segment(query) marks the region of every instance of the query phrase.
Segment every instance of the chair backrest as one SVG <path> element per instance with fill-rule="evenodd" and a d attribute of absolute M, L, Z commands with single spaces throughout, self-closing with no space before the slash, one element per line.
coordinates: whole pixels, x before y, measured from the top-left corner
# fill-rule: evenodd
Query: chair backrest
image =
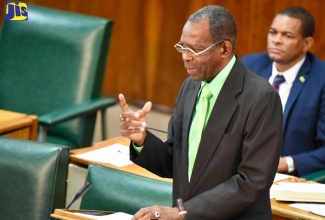
<path fill-rule="evenodd" d="M 69 158 L 69 148 L 62 146 L 51 144 L 17 139 L 0 137 L 0 219 L 5 220 L 21 220 L 25 219 L 42 220 L 50 219 L 50 214 L 57 208 L 65 208 L 66 181 L 67 177 Z"/>
<path fill-rule="evenodd" d="M 92 183 L 92 186 L 82 199 L 80 208 L 83 209 L 98 210 L 118 212 L 119 211 L 131 214 L 135 214 L 139 209 L 147 206 L 156 205 L 172 206 L 172 183 L 159 180 L 157 180 L 118 170 L 94 164 L 88 167 L 87 181 Z"/>
<path fill-rule="evenodd" d="M 84 102 L 94 98 L 100 97 L 101 93 L 110 38 L 113 24 L 111 20 L 59 10 L 28 4 L 28 21 L 7 21 L 3 19 L 0 41 L 0 108 L 7 110 L 40 116 L 53 110 L 59 109 Z M 56 125 L 48 130 L 48 135 L 55 137 L 63 136 L 76 146 L 88 146 L 92 145 L 93 134 L 96 118 L 96 113 L 89 116 Z"/>

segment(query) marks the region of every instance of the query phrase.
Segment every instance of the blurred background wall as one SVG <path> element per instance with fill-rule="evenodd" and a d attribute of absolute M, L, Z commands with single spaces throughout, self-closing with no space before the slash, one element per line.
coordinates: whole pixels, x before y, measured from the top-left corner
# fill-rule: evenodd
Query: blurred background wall
<path fill-rule="evenodd" d="M 153 102 L 157 108 L 168 112 L 174 105 L 178 91 L 187 74 L 180 55 L 173 47 L 179 40 L 184 23 L 190 14 L 202 7 L 209 4 L 216 4 L 227 7 L 237 20 L 238 30 L 238 37 L 236 49 L 237 55 L 241 56 L 248 53 L 264 51 L 266 47 L 266 38 L 269 26 L 275 14 L 284 7 L 296 5 L 304 7 L 313 14 L 316 22 L 315 42 L 311 51 L 321 58 L 325 60 L 325 40 L 324 33 L 325 21 L 323 17 L 325 6 L 320 0 L 90 0 L 30 0 L 22 2 L 64 10 L 112 19 L 114 21 L 114 25 L 107 64 L 104 84 L 102 92 L 104 96 L 116 96 L 122 92 L 130 102 L 141 104 L 145 101 L 149 100 Z M 5 0 L 0 0 L 1 4 L 1 21 L 3 17 Z M 24 55 L 28 56 L 28 52 Z"/>

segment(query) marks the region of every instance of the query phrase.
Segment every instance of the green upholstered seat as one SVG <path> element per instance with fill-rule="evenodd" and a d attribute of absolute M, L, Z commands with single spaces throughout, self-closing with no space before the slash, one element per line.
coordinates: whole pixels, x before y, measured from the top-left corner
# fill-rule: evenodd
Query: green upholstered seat
<path fill-rule="evenodd" d="M 106 108 L 116 104 L 116 98 L 105 98 L 101 97 L 102 84 L 104 76 L 111 33 L 113 24 L 111 20 L 28 4 L 28 21 L 7 21 L 3 19 L 0 36 L 0 109 L 38 115 L 39 119 L 39 140 L 66 145 L 73 149 L 92 145 L 93 136 L 97 112 L 102 112 L 102 122 L 106 121 L 105 114 Z M 102 124 L 104 139 L 106 139 L 106 125 Z"/>
<path fill-rule="evenodd" d="M 305 179 L 321 183 L 325 184 L 325 170 L 318 170 L 320 171 L 316 171 L 303 176 L 302 177 L 302 178 L 306 178 Z"/>
<path fill-rule="evenodd" d="M 50 214 L 57 208 L 64 208 L 65 204 L 66 182 L 68 170 L 69 156 L 69 148 L 63 146 L 46 143 L 9 138 L 0 137 L 0 220 L 23 220 L 27 219 L 34 220 L 43 220 L 50 219 Z"/>
<path fill-rule="evenodd" d="M 92 183 L 92 186 L 89 190 L 83 197 L 81 203 L 81 209 L 93 210 L 112 211 L 116 212 L 120 211 L 132 214 L 136 213 L 139 209 L 147 206 L 156 205 L 172 206 L 172 183 L 158 180 L 106 167 L 99 165 L 90 165 L 88 168 L 87 181 Z"/>

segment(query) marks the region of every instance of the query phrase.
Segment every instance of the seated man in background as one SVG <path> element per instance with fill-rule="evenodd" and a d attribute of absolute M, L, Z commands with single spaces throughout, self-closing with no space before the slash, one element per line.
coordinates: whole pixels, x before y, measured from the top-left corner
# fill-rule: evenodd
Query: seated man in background
<path fill-rule="evenodd" d="M 278 172 L 285 173 L 289 173 L 298 176 L 302 176 L 315 171 L 325 169 L 325 62 L 320 60 L 308 50 L 313 45 L 313 35 L 315 27 L 313 16 L 306 10 L 300 7 L 289 7 L 279 12 L 275 17 L 268 32 L 267 43 L 267 52 L 253 54 L 242 57 L 242 60 L 247 67 L 268 80 L 279 93 L 283 108 L 284 115 L 283 146 L 278 168 Z"/>

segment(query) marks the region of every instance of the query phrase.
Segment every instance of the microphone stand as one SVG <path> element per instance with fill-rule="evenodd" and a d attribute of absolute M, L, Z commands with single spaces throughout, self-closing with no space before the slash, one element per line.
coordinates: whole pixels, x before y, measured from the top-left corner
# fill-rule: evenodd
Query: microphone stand
<path fill-rule="evenodd" d="M 69 209 L 72 204 L 80 198 L 89 190 L 92 185 L 91 183 L 87 181 L 83 187 L 78 191 L 74 198 L 66 208 L 67 209 Z"/>
<path fill-rule="evenodd" d="M 87 181 L 83 186 L 76 194 L 74 198 L 65 209 L 69 209 L 72 204 L 80 198 L 89 190 L 92 185 L 91 183 Z M 54 220 L 58 220 L 56 217 Z"/>

